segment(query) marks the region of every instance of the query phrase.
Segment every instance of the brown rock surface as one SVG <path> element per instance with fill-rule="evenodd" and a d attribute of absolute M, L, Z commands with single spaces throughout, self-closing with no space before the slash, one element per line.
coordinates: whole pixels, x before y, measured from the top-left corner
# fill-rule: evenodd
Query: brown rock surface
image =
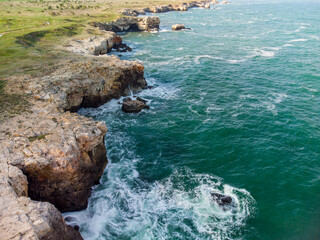
<path fill-rule="evenodd" d="M 62 239 L 73 240 L 80 240 L 82 238 L 79 232 L 66 225 L 60 213 L 52 204 L 45 202 L 38 202 L 30 200 L 30 198 L 24 196 L 27 186 L 26 178 L 22 176 L 21 170 L 1 161 L 0 164 L 0 239 L 12 240 L 15 239 L 43 239 L 58 240 Z M 20 190 L 25 189 L 21 192 L 12 186 L 13 180 L 16 186 L 19 185 Z"/>
<path fill-rule="evenodd" d="M 186 11 L 190 8 L 201 7 L 206 8 L 210 8 L 210 3 L 213 4 L 218 4 L 218 0 L 214 0 L 210 1 L 193 1 L 186 3 L 171 5 L 173 4 L 165 5 L 154 6 L 150 8 L 146 8 L 141 11 L 142 10 L 122 9 L 121 13 L 127 16 L 136 16 L 140 14 L 145 14 L 146 12 L 157 13 L 162 13 L 172 11 Z"/>
<path fill-rule="evenodd" d="M 43 76 L 29 78 L 31 77 L 14 78 L 10 79 L 8 85 L 12 83 L 15 87 L 13 91 L 19 90 L 19 86 L 27 93 L 31 94 L 33 98 L 42 101 L 47 101 L 52 103 L 62 111 L 66 110 L 75 111 L 82 107 L 95 107 L 99 106 L 113 98 L 118 98 L 123 95 L 127 95 L 130 90 L 134 92 L 140 91 L 146 87 L 146 82 L 144 78 L 144 68 L 142 64 L 132 61 L 123 61 L 116 57 L 104 55 L 98 58 L 94 57 L 89 57 L 84 61 L 76 61 L 65 65 L 61 65 Z"/>
<path fill-rule="evenodd" d="M 172 30 L 174 31 L 178 31 L 181 30 L 186 29 L 184 25 L 182 24 L 176 24 L 172 26 Z"/>
<path fill-rule="evenodd" d="M 144 109 L 149 109 L 149 107 L 146 103 L 146 100 L 140 99 L 142 98 L 137 98 L 137 100 L 133 100 L 129 98 L 125 98 L 122 105 L 122 110 L 127 113 L 138 113 Z"/>
<path fill-rule="evenodd" d="M 101 55 L 105 54 L 110 53 L 112 49 L 116 49 L 121 46 L 126 44 L 122 44 L 122 38 L 119 36 L 114 32 L 108 31 L 104 31 L 102 36 L 93 36 L 89 38 L 85 39 L 73 39 L 68 42 L 64 44 L 63 49 L 65 49 L 72 52 L 84 55 Z"/>
<path fill-rule="evenodd" d="M 0 210 L 1 214 L 0 227 L 0 239 L 63 239 L 82 239 L 79 233 L 66 225 L 58 209 L 62 211 L 70 211 L 86 208 L 92 185 L 97 184 L 107 163 L 106 152 L 104 138 L 107 128 L 104 122 L 98 122 L 75 113 L 65 112 L 67 110 L 75 110 L 82 106 L 98 106 L 112 98 L 116 98 L 126 94 L 131 90 L 138 91 L 147 86 L 143 74 L 143 66 L 136 62 L 122 61 L 115 57 L 109 56 L 101 57 L 83 57 L 81 61 L 67 61 L 44 71 L 35 76 L 28 75 L 8 78 L 5 90 L 8 94 L 18 92 L 27 94 L 30 105 L 29 110 L 0 124 Z M 49 202 L 38 202 L 32 200 L 47 201 Z"/>
<path fill-rule="evenodd" d="M 94 27 L 98 27 L 102 30 L 117 32 L 132 31 L 148 31 L 159 30 L 160 20 L 158 17 L 151 17 L 147 16 L 149 17 L 124 17 L 120 18 L 115 21 L 104 23 L 94 23 Z"/>

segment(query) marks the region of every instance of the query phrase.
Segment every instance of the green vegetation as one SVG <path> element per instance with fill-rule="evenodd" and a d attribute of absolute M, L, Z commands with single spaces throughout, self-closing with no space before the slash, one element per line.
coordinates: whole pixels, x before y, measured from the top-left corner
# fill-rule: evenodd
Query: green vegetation
<path fill-rule="evenodd" d="M 16 114 L 18 114 L 24 111 L 28 108 L 29 105 L 26 96 L 25 96 L 18 94 L 7 94 L 4 90 L 4 89 L 6 82 L 2 80 L 0 80 L 0 122 L 7 118 L 8 118 Z"/>
<path fill-rule="evenodd" d="M 117 19 L 120 15 L 119 10 L 123 8 L 138 8 L 149 7 L 155 5 L 186 2 L 181 0 L 151 0 L 149 1 L 139 0 L 43 0 L 0 0 L 0 36 L 0 67 L 0 77 L 8 76 L 14 74 L 32 73 L 40 70 L 43 65 L 49 65 L 66 57 L 66 53 L 62 52 L 55 47 L 62 44 L 68 38 L 77 35 L 77 37 L 84 37 L 97 31 L 90 26 L 89 22 L 106 22 Z"/>
<path fill-rule="evenodd" d="M 41 140 L 46 138 L 47 137 L 45 136 L 49 134 L 40 134 L 42 135 L 36 136 L 28 137 L 29 141 L 32 142 L 36 140 Z"/>
<path fill-rule="evenodd" d="M 29 73 L 30 74 L 42 72 L 44 68 L 53 64 L 66 57 L 71 58 L 72 54 L 59 50 L 58 46 L 63 45 L 64 41 L 71 37 L 84 38 L 100 32 L 89 24 L 92 22 L 106 22 L 115 20 L 121 16 L 119 10 L 125 8 L 130 8 L 134 9 L 164 4 L 168 4 L 173 2 L 177 4 L 186 1 L 180 0 L 152 0 L 148 1 L 140 0 L 39 0 L 0 0 L 0 80 L 0 112 L 0 122 L 7 118 L 26 110 L 29 106 L 28 97 L 19 93 L 19 91 L 15 91 L 8 93 L 4 91 L 5 84 L 7 84 L 5 78 L 9 76 Z M 16 86 L 8 86 L 12 89 Z"/>

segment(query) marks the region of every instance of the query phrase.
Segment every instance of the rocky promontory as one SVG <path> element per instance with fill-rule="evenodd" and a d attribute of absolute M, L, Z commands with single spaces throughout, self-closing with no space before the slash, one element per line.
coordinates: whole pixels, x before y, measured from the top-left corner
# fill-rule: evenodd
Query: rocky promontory
<path fill-rule="evenodd" d="M 195 1 L 178 5 L 165 5 L 135 10 L 127 9 L 122 13 L 127 16 L 112 22 L 92 23 L 102 31 L 102 35 L 94 36 L 83 40 L 75 39 L 63 47 L 76 56 L 45 69 L 39 69 L 39 73 L 32 75 L 16 76 L 5 78 L 6 86 L 4 90 L 7 94 L 22 94 L 26 96 L 29 106 L 27 110 L 0 124 L 0 239 L 49 239 L 56 240 L 65 239 L 76 240 L 82 238 L 77 228 L 67 226 L 60 212 L 72 211 L 86 208 L 91 191 L 91 187 L 98 183 L 108 161 L 106 156 L 105 137 L 107 130 L 106 124 L 74 113 L 82 107 L 97 107 L 114 98 L 118 98 L 132 92 L 138 92 L 145 88 L 147 84 L 144 78 L 144 66 L 137 62 L 123 61 L 113 56 L 104 55 L 115 49 L 121 51 L 128 49 L 119 36 L 114 32 L 141 31 L 151 31 L 159 29 L 160 21 L 158 17 L 136 17 L 148 13 L 158 13 L 170 11 L 185 11 L 193 7 L 209 7 L 209 2 L 215 5 L 216 1 Z M 130 99 L 123 104 L 123 111 L 133 113 L 149 108 L 145 101 L 139 98 L 135 100 Z"/>
<path fill-rule="evenodd" d="M 84 57 L 80 60 L 67 61 L 51 68 L 35 76 L 28 75 L 8 78 L 5 90 L 8 93 L 22 92 L 27 95 L 30 106 L 27 111 L 1 124 L 0 141 L 0 176 L 1 208 L 0 239 L 62 239 L 81 239 L 80 233 L 66 225 L 59 211 L 63 212 L 84 209 L 87 205 L 87 201 L 93 185 L 98 183 L 107 163 L 104 135 L 107 131 L 106 123 L 95 121 L 72 112 L 82 107 L 96 107 L 113 98 L 117 98 L 131 91 L 139 91 L 146 87 L 146 82 L 143 76 L 145 68 L 139 63 L 119 60 L 116 56 L 106 56 L 100 57 Z"/>
<path fill-rule="evenodd" d="M 97 27 L 102 30 L 108 31 L 119 32 L 140 31 L 150 31 L 159 30 L 160 21 L 159 17 L 155 17 L 155 16 L 151 17 L 147 16 L 149 17 L 123 17 L 116 20 L 117 21 L 105 22 L 106 23 L 94 22 L 92 26 Z"/>
<path fill-rule="evenodd" d="M 149 8 L 137 9 L 123 9 L 119 12 L 126 16 L 131 16 L 135 17 L 139 15 L 143 15 L 147 13 L 162 13 L 172 11 L 188 11 L 188 9 L 193 8 L 199 7 L 204 8 L 210 8 L 210 4 L 218 4 L 218 0 L 213 0 L 209 1 L 192 1 L 184 3 L 178 4 L 173 4 L 154 6 Z"/>

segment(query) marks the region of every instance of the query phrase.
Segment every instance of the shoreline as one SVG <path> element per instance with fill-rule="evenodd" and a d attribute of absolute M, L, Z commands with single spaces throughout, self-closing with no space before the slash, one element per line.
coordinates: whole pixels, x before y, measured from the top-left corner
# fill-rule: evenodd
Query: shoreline
<path fill-rule="evenodd" d="M 86 208 L 92 186 L 98 183 L 100 178 L 107 163 L 106 150 L 104 143 L 104 136 L 107 131 L 107 127 L 104 122 L 98 122 L 68 111 L 74 112 L 81 107 L 96 107 L 112 99 L 127 95 L 129 90 L 140 91 L 146 87 L 144 76 L 143 66 L 137 62 L 125 61 L 112 56 L 81 56 L 80 60 L 68 60 L 49 69 L 43 73 L 8 78 L 9 85 L 4 90 L 11 94 L 17 94 L 22 92 L 27 95 L 28 111 L 22 113 L 1 123 L 2 131 L 0 135 L 1 147 L 1 180 L 0 184 L 1 190 L 2 214 L 0 226 L 0 236 L 6 239 L 25 238 L 60 239 L 62 234 L 67 239 L 83 239 L 77 229 L 66 225 L 59 211 L 72 211 Z M 148 22 L 144 30 L 149 30 Z M 165 13 L 163 6 L 158 8 Z M 130 30 L 130 25 L 128 29 L 123 28 L 122 31 Z M 16 215 L 21 216 L 16 221 Z M 112 26 L 117 24 L 116 20 Z"/>

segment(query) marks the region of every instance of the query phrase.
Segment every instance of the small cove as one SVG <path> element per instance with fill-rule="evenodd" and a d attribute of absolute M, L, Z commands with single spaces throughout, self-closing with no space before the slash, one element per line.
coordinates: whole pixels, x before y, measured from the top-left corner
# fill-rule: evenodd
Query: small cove
<path fill-rule="evenodd" d="M 143 61 L 145 68 L 145 75 L 149 85 L 154 87 L 137 94 L 149 101 L 151 109 L 135 115 L 123 113 L 116 99 L 96 109 L 81 109 L 80 113 L 106 122 L 109 128 L 106 140 L 109 162 L 99 185 L 95 187 L 87 210 L 68 214 L 74 216 L 80 226 L 84 239 L 316 239 L 319 235 L 320 165 L 320 107 L 319 103 L 320 77 L 319 5 L 315 2 L 290 1 L 250 1 L 239 0 L 227 5 L 215 6 L 216 9 L 191 9 L 186 12 L 171 12 L 160 14 L 161 28 L 160 33 L 128 33 L 122 38 L 135 50 L 131 53 L 123 54 L 123 59 Z M 225 212 L 209 199 L 212 192 L 224 193 L 232 196 L 237 202 L 237 208 Z M 173 32 L 169 29 L 175 23 L 183 23 L 192 30 Z"/>

